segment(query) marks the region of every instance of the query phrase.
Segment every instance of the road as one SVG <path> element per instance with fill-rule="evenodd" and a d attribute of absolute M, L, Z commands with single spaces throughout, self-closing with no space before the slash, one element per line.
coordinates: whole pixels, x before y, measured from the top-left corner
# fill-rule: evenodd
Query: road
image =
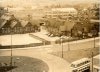
<path fill-rule="evenodd" d="M 39 59 L 44 61 L 49 67 L 49 72 L 71 72 L 70 68 L 70 64 L 68 62 L 61 58 L 53 55 L 49 54 L 50 52 L 61 51 L 61 49 L 62 51 L 61 45 L 57 44 L 58 45 L 53 45 L 41 46 L 35 47 L 23 48 L 17 49 L 13 48 L 13 52 L 12 50 L 13 56 L 26 56 Z M 69 44 L 70 50 L 83 49 L 89 48 L 93 48 L 94 46 L 94 39 L 93 38 L 91 39 L 83 40 L 71 42 Z M 8 49 L 4 50 L 0 50 L 0 56 L 10 56 L 11 55 L 11 51 Z M 68 50 L 68 43 L 64 43 L 63 46 L 64 49 L 63 50 L 66 51 Z M 99 38 L 96 38 L 95 40 L 96 48 L 98 45 L 96 44 L 99 44 Z"/>
<path fill-rule="evenodd" d="M 91 39 L 79 40 L 71 42 L 67 43 L 69 42 L 63 43 L 63 51 L 74 50 L 81 49 L 94 48 L 94 38 L 89 38 Z M 22 49 L 34 49 L 34 52 L 38 52 L 36 51 L 40 52 L 40 51 L 44 53 L 48 53 L 60 51 L 62 50 L 62 48 L 61 44 L 54 44 L 50 45 L 46 45 L 42 46 L 33 47 L 19 48 Z M 100 43 L 99 45 L 99 41 L 100 37 L 96 37 L 98 38 L 95 38 L 95 47 L 99 47 Z M 68 46 L 69 44 L 69 48 Z"/>
<path fill-rule="evenodd" d="M 68 62 L 61 58 L 50 54 L 44 53 L 41 51 L 37 52 L 39 51 L 35 52 L 37 51 L 34 51 L 34 49 L 13 49 L 12 54 L 13 52 L 13 56 L 25 56 L 39 59 L 45 62 L 45 64 L 46 62 L 49 68 L 49 72 L 71 72 L 70 67 L 69 69 L 70 65 Z M 0 50 L 0 56 L 10 56 L 11 55 L 11 51 L 9 50 Z"/>

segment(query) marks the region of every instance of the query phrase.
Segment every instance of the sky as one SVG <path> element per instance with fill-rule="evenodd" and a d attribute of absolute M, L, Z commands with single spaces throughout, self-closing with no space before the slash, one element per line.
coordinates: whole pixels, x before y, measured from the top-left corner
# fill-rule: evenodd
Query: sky
<path fill-rule="evenodd" d="M 23 4 L 28 5 L 26 4 L 38 5 L 47 4 L 45 5 L 52 4 L 60 3 L 63 4 L 72 4 L 83 3 L 87 3 L 96 2 L 100 0 L 0 0 L 1 3 L 6 4 L 12 4 L 10 3 L 15 4 L 21 4 L 19 5 Z"/>

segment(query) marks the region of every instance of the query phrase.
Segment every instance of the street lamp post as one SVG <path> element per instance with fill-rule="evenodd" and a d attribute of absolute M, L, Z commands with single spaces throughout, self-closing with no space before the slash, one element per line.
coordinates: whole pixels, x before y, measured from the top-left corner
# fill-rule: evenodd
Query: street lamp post
<path fill-rule="evenodd" d="M 69 37 L 68 40 L 68 51 L 70 51 L 69 42 Z"/>
<path fill-rule="evenodd" d="M 10 65 L 12 68 L 12 29 L 11 32 L 11 60 Z M 12 70 L 10 71 L 12 72 Z"/>
<path fill-rule="evenodd" d="M 12 32 L 11 34 L 11 66 L 12 64 Z"/>
<path fill-rule="evenodd" d="M 11 60 L 10 65 L 12 68 L 12 29 L 11 32 Z M 2 32 L 3 30 L 4 31 L 4 28 L 2 28 Z M 10 71 L 12 72 L 12 70 Z M 4 33 L 4 32 L 3 32 L 3 33 Z"/>
<path fill-rule="evenodd" d="M 94 37 L 94 49 L 95 47 L 95 35 Z"/>
<path fill-rule="evenodd" d="M 70 51 L 69 39 L 69 37 L 67 37 L 68 42 L 67 43 L 68 47 L 68 51 Z"/>
<path fill-rule="evenodd" d="M 92 68 L 91 72 L 93 72 L 93 51 L 92 54 Z"/>
<path fill-rule="evenodd" d="M 60 51 L 62 51 L 61 53 L 62 59 L 64 57 L 63 50 L 63 39 L 64 39 L 62 35 L 60 39 L 61 41 L 61 46 L 62 50 Z M 69 39 L 69 37 L 67 38 L 68 42 L 67 45 L 68 43 L 68 51 L 70 51 Z"/>
<path fill-rule="evenodd" d="M 93 30 L 93 34 L 94 42 L 94 49 L 95 47 L 95 37 L 97 33 L 97 31 L 95 30 Z"/>
<path fill-rule="evenodd" d="M 96 32 L 95 29 L 93 34 L 94 42 L 94 49 L 95 47 L 95 38 Z M 93 72 L 94 68 L 93 70 L 93 51 L 92 54 L 92 68 L 91 72 Z"/>

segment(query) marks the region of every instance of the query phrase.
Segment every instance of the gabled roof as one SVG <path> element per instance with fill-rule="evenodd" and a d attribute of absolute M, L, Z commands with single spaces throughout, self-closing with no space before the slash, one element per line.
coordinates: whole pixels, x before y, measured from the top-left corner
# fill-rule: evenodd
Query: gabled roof
<path fill-rule="evenodd" d="M 1 19 L 0 20 L 0 28 L 1 28 L 6 24 L 7 20 Z"/>
<path fill-rule="evenodd" d="M 1 19 L 10 20 L 11 18 L 12 17 L 7 15 L 3 15 L 2 14 Z"/>
<path fill-rule="evenodd" d="M 11 22 L 10 27 L 12 28 L 19 22 L 15 20 L 14 20 L 12 21 Z"/>
<path fill-rule="evenodd" d="M 20 21 L 22 26 L 24 27 L 30 22 L 28 21 L 22 20 Z"/>
<path fill-rule="evenodd" d="M 15 19 L 14 15 L 10 13 L 6 13 L 2 15 L 1 18 L 2 19 L 9 20 L 13 18 L 14 19 Z"/>

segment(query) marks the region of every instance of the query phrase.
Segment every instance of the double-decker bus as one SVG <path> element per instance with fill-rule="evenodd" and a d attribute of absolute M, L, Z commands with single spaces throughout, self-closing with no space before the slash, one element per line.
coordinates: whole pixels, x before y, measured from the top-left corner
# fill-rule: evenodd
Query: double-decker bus
<path fill-rule="evenodd" d="M 71 68 L 72 72 L 90 72 L 90 59 L 88 58 L 82 58 L 82 59 L 75 61 L 71 63 Z"/>

